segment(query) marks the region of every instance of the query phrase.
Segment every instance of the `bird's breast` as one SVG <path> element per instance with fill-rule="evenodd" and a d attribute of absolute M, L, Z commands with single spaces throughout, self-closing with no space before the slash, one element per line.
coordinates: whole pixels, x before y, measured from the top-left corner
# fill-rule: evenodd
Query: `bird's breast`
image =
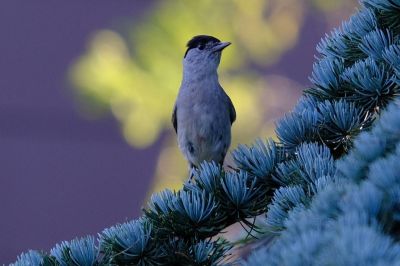
<path fill-rule="evenodd" d="M 192 136 L 197 135 L 200 140 L 214 138 L 214 135 L 224 133 L 228 130 L 230 131 L 229 109 L 226 103 L 225 95 L 219 85 L 218 81 L 211 79 L 206 79 L 198 82 L 182 84 L 178 102 L 178 128 L 182 128 L 182 133 L 187 134 Z"/>

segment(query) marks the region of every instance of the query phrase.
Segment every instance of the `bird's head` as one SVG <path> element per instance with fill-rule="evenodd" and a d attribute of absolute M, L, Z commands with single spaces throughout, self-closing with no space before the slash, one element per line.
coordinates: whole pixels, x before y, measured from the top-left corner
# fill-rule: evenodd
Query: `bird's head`
<path fill-rule="evenodd" d="M 192 38 L 187 44 L 187 49 L 183 59 L 184 64 L 184 68 L 191 69 L 189 70 L 199 72 L 208 71 L 216 71 L 220 62 L 222 50 L 231 44 L 230 42 L 222 42 L 218 39 L 212 36 L 204 35 L 199 35 Z"/>

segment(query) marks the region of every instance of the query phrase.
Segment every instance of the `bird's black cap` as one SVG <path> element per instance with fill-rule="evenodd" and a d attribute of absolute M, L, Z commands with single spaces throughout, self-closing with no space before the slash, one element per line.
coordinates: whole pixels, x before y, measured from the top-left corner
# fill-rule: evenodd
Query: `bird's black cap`
<path fill-rule="evenodd" d="M 185 58 L 189 50 L 200 46 L 204 46 L 208 43 L 219 43 L 220 41 L 220 40 L 212 36 L 206 35 L 196 35 L 198 36 L 194 36 L 187 44 L 188 49 L 186 51 L 184 56 Z"/>

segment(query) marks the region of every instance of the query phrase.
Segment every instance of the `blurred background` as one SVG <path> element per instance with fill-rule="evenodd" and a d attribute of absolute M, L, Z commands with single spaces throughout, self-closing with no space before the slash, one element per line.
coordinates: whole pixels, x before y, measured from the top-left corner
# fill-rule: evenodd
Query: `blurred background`
<path fill-rule="evenodd" d="M 57 2 L 47 0 L 41 1 L 3 0 L 0 5 L 0 264 L 14 261 L 17 255 L 29 249 L 48 250 L 58 242 L 89 234 L 95 234 L 115 223 L 138 217 L 145 202 L 151 193 L 167 188 L 179 189 L 183 180 L 187 178 L 187 166 L 177 147 L 170 117 L 181 79 L 181 62 L 187 41 L 196 34 L 208 34 L 233 43 L 223 54 L 220 70 L 220 80 L 236 107 L 237 119 L 233 126 L 232 150 L 239 143 L 250 144 L 258 137 L 274 137 L 274 122 L 295 104 L 303 89 L 308 86 L 316 45 L 323 35 L 356 10 L 356 0 L 248 0 L 194 1 L 172 0 L 71 1 Z"/>

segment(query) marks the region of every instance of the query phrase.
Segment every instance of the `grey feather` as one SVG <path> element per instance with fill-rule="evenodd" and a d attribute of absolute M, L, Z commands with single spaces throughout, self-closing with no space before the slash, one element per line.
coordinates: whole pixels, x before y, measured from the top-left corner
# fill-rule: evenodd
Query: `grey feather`
<path fill-rule="evenodd" d="M 202 41 L 201 46 L 192 45 L 183 60 L 183 77 L 176 102 L 173 110 L 172 119 L 172 123 L 177 133 L 179 147 L 187 160 L 190 166 L 198 166 L 204 161 L 214 161 L 222 164 L 231 142 L 231 126 L 236 118 L 236 112 L 231 100 L 220 85 L 218 79 L 217 69 L 220 61 L 222 49 L 229 45 L 229 43 L 220 42 L 216 42 L 214 38 L 209 38 L 209 42 L 202 37 Z"/>
<path fill-rule="evenodd" d="M 229 96 L 227 95 L 226 94 L 227 100 L 229 102 L 227 102 L 229 110 L 230 119 L 231 125 L 235 122 L 236 118 L 236 111 L 234 106 Z M 221 89 L 223 90 L 222 86 Z"/>

